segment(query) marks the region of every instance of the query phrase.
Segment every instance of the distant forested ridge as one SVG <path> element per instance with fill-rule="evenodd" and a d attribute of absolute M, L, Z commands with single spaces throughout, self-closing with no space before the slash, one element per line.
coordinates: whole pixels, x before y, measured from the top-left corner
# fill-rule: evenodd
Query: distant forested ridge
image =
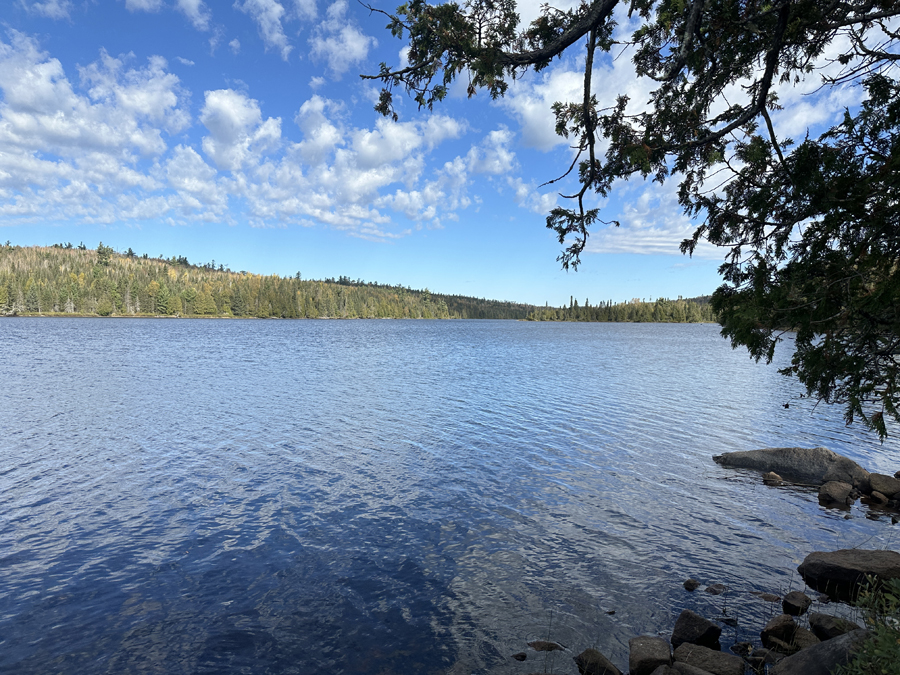
<path fill-rule="evenodd" d="M 185 257 L 155 258 L 137 255 L 130 249 L 122 255 L 101 243 L 96 250 L 62 243 L 47 247 L 23 247 L 0 244 L 0 315 L 60 315 L 300 318 L 435 318 L 524 319 L 535 306 L 454 295 L 446 295 L 342 277 L 320 281 L 302 279 L 300 272 L 291 277 L 235 272 L 215 263 L 191 264 Z"/>
<path fill-rule="evenodd" d="M 547 307 L 535 309 L 527 314 L 527 320 L 542 321 L 630 322 L 672 322 L 676 323 L 715 322 L 716 318 L 709 301 L 709 295 L 695 298 L 671 300 L 662 298 L 649 302 L 634 299 L 628 302 L 616 303 L 610 301 L 591 306 L 588 299 L 582 307 L 574 298 L 570 299 L 570 306 L 558 308 Z"/>
<path fill-rule="evenodd" d="M 120 254 L 101 243 L 95 251 L 82 245 L 58 244 L 48 247 L 23 247 L 0 244 L 0 315 L 163 316 L 198 317 L 321 318 L 402 318 L 523 319 L 547 321 L 611 321 L 682 322 L 715 320 L 706 298 L 673 301 L 639 302 L 578 306 L 577 301 L 570 301 L 570 307 L 553 308 L 456 295 L 444 295 L 400 286 L 353 280 L 346 276 L 322 280 L 305 280 L 299 272 L 291 277 L 235 272 L 216 262 L 193 264 L 182 256 L 152 258 L 129 251 Z"/>

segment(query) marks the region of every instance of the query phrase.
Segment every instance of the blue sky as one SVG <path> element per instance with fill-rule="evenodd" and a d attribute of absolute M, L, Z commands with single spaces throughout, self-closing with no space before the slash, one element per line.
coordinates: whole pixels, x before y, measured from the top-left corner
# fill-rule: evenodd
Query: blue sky
<path fill-rule="evenodd" d="M 604 207 L 603 218 L 620 220 L 622 228 L 597 230 L 578 273 L 564 272 L 556 261 L 560 246 L 544 224 L 547 211 L 560 201 L 553 189 L 537 187 L 565 170 L 572 155 L 563 140 L 554 135 L 550 106 L 555 100 L 578 99 L 582 72 L 574 52 L 540 74 L 529 73 L 513 85 L 505 99 L 492 103 L 483 92 L 467 101 L 463 82 L 433 112 L 419 111 L 409 99 L 400 101 L 398 123 L 384 119 L 372 110 L 380 87 L 358 75 L 377 72 L 379 62 L 400 63 L 402 43 L 385 31 L 385 18 L 347 0 L 5 0 L 0 7 L 0 238 L 23 246 L 82 241 L 92 249 L 101 241 L 117 249 L 221 263 L 237 270 L 318 278 L 346 276 L 443 292 L 550 305 L 567 304 L 570 296 L 594 301 L 701 295 L 716 289 L 721 252 L 704 249 L 690 259 L 678 253 L 678 243 L 694 229 L 677 207 L 674 182 L 663 187 L 634 181 L 622 184 Z M 854 99 L 853 89 L 830 90 L 810 98 L 819 78 L 781 93 L 788 105 L 775 122 L 796 139 L 809 125 L 829 121 Z M 627 92 L 639 107 L 652 85 L 634 77 L 627 58 L 605 59 L 596 67 L 601 96 Z M 536 16 L 539 2 L 519 3 L 523 20 Z M 375 6 L 391 11 L 396 3 L 378 1 Z M 624 15 L 620 32 L 631 32 Z"/>

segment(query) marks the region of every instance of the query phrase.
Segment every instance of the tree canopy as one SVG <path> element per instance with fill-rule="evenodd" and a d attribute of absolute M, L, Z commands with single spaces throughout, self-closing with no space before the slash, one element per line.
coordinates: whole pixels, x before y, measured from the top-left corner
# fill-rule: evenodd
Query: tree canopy
<path fill-rule="evenodd" d="M 394 68 L 384 63 L 376 76 L 384 85 L 376 110 L 396 118 L 392 95 L 398 87 L 427 109 L 443 99 L 455 78 L 467 78 L 469 96 L 485 89 L 494 98 L 504 95 L 512 79 L 549 66 L 554 58 L 576 49 L 583 55 L 584 83 L 580 99 L 553 104 L 557 133 L 571 140 L 572 164 L 550 183 L 574 186 L 563 195 L 570 203 L 550 211 L 546 221 L 564 247 L 559 259 L 565 269 L 578 267 L 592 228 L 617 223 L 602 220 L 595 195 L 607 196 L 620 179 L 678 180 L 680 206 L 698 225 L 680 249 L 689 255 L 705 242 L 723 248 L 722 283 L 712 298 L 726 337 L 758 359 L 770 360 L 785 330 L 796 330 L 796 349 L 785 374 L 797 376 L 812 397 L 843 405 L 848 424 L 858 417 L 885 439 L 889 417 L 900 422 L 900 223 L 898 219 L 898 123 L 900 119 L 900 85 L 897 78 L 900 1 L 885 0 L 595 0 L 564 11 L 547 5 L 529 26 L 520 26 L 515 0 L 471 0 L 436 4 L 411 0 L 389 15 L 388 30 L 408 43 L 406 66 Z M 815 76 L 825 88 L 842 88 L 854 97 L 843 118 L 796 141 L 778 132 L 771 113 L 779 108 L 778 90 Z M 630 105 L 624 92 L 608 92 L 595 83 L 595 60 L 603 53 L 630 53 L 636 76 L 655 81 L 649 100 Z M 616 10 L 640 21 L 629 41 L 614 40 Z"/>

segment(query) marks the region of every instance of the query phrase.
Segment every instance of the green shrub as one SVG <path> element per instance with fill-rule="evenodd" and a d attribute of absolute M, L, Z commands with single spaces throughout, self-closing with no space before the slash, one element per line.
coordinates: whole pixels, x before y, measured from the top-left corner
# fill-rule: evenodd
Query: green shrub
<path fill-rule="evenodd" d="M 847 665 L 839 668 L 834 675 L 900 675 L 900 579 L 892 579 L 885 582 L 879 582 L 870 577 L 856 604 L 863 610 L 866 626 L 870 631 L 870 635 Z"/>

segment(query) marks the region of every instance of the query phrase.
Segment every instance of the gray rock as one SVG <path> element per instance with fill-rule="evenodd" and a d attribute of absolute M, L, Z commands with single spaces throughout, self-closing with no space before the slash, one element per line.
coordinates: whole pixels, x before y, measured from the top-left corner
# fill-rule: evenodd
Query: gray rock
<path fill-rule="evenodd" d="M 683 585 L 685 589 L 692 592 L 701 586 L 700 582 L 692 578 L 690 578 L 685 581 Z"/>
<path fill-rule="evenodd" d="M 714 623 L 704 618 L 691 610 L 685 609 L 680 614 L 675 624 L 671 638 L 672 645 L 676 648 L 685 643 L 697 644 L 714 649 L 720 649 L 719 640 L 721 633 L 721 628 Z"/>
<path fill-rule="evenodd" d="M 826 593 L 834 599 L 849 601 L 858 596 L 859 586 L 865 579 L 865 575 L 872 575 L 883 580 L 895 578 L 900 578 L 900 553 L 887 550 L 844 549 L 832 552 L 813 552 L 808 555 L 798 569 L 805 582 L 812 588 Z"/>
<path fill-rule="evenodd" d="M 684 643 L 676 649 L 674 655 L 676 669 L 678 662 L 685 663 L 715 675 L 744 675 L 744 661 L 740 657 L 707 648 L 699 645 Z"/>
<path fill-rule="evenodd" d="M 874 503 L 881 505 L 887 504 L 889 500 L 887 496 L 876 490 L 873 490 L 869 496 L 869 500 Z"/>
<path fill-rule="evenodd" d="M 799 650 L 806 649 L 820 643 L 820 639 L 809 630 L 801 626 L 797 628 L 792 641 L 791 646 Z"/>
<path fill-rule="evenodd" d="M 621 673 L 602 653 L 593 648 L 589 648 L 573 658 L 578 668 L 580 675 L 621 675 Z"/>
<path fill-rule="evenodd" d="M 780 661 L 771 671 L 771 675 L 828 675 L 836 668 L 849 662 L 853 653 L 869 633 L 864 630 L 857 630 L 810 647 Z"/>
<path fill-rule="evenodd" d="M 769 648 L 771 639 L 776 639 L 782 641 L 787 644 L 790 644 L 797 629 L 797 626 L 792 617 L 786 614 L 782 614 L 771 619 L 760 633 L 763 645 Z"/>
<path fill-rule="evenodd" d="M 795 616 L 799 616 L 805 613 L 813 601 L 805 594 L 799 591 L 792 591 L 787 593 L 782 601 L 782 606 L 784 614 Z"/>
<path fill-rule="evenodd" d="M 727 591 L 727 587 L 724 584 L 719 583 L 708 586 L 704 591 L 713 595 L 719 595 Z"/>
<path fill-rule="evenodd" d="M 709 672 L 689 664 L 682 662 L 674 662 L 672 668 L 678 675 L 710 675 Z"/>
<path fill-rule="evenodd" d="M 852 485 L 848 483 L 836 481 L 829 481 L 820 487 L 818 497 L 820 504 L 827 506 L 845 507 L 853 502 L 850 496 L 854 489 Z"/>
<path fill-rule="evenodd" d="M 850 459 L 823 447 L 816 448 L 775 448 L 727 453 L 712 458 L 724 467 L 751 469 L 764 472 L 772 471 L 793 482 L 814 485 L 821 485 L 831 481 L 844 482 L 856 486 L 868 478 L 868 472 Z"/>
<path fill-rule="evenodd" d="M 680 675 L 679 672 L 672 667 L 667 665 L 661 665 L 654 670 L 650 675 Z"/>
<path fill-rule="evenodd" d="M 897 478 L 882 474 L 874 473 L 869 475 L 870 486 L 873 491 L 877 491 L 890 498 L 895 498 L 900 491 L 900 482 Z"/>
<path fill-rule="evenodd" d="M 629 639 L 629 667 L 630 675 L 649 675 L 660 666 L 672 664 L 669 644 L 664 639 L 653 636 L 640 636 Z"/>
<path fill-rule="evenodd" d="M 751 652 L 750 659 L 758 659 L 767 664 L 774 664 L 785 658 L 784 654 L 778 652 L 767 648 L 756 648 Z"/>
<path fill-rule="evenodd" d="M 821 613 L 812 612 L 809 616 L 809 622 L 812 630 L 816 637 L 823 641 L 835 638 L 841 635 L 860 629 L 858 625 L 850 620 Z"/>

